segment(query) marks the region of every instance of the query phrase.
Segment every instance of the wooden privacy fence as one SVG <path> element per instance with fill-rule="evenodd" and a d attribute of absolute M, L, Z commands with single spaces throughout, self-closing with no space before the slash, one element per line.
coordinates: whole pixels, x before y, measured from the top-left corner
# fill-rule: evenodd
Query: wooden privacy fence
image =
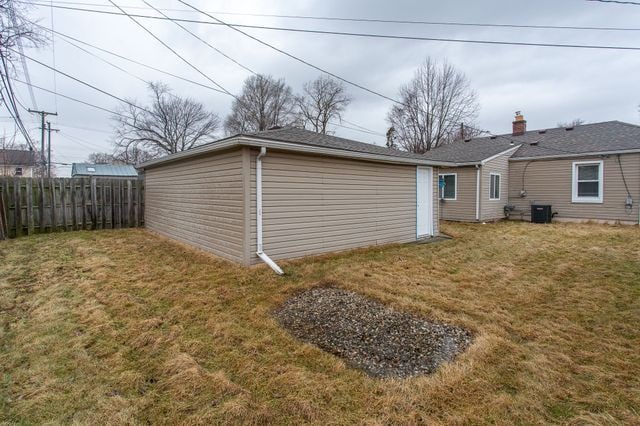
<path fill-rule="evenodd" d="M 0 239 L 19 237 L 25 235 L 63 231 L 108 229 L 143 226 L 144 221 L 144 183 L 142 179 L 86 178 L 42 178 L 0 177 Z"/>

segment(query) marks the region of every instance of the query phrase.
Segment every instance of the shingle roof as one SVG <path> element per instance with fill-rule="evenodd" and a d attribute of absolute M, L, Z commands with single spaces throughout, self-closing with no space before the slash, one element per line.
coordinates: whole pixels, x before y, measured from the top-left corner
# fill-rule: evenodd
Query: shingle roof
<path fill-rule="evenodd" d="M 423 155 L 411 153 L 378 145 L 356 141 L 330 135 L 326 135 L 303 129 L 292 127 L 284 127 L 275 129 L 243 134 L 241 136 L 257 137 L 270 140 L 330 148 L 356 152 L 423 160 L 427 159 Z"/>
<path fill-rule="evenodd" d="M 510 140 L 500 138 L 492 139 L 488 137 L 486 138 L 476 138 L 467 142 L 461 141 L 441 146 L 424 154 L 426 158 L 439 161 L 443 161 L 459 163 L 478 163 L 485 159 L 505 151 L 516 146 L 516 144 L 511 144 Z"/>
<path fill-rule="evenodd" d="M 461 163 L 472 162 L 478 162 L 504 151 L 510 147 L 520 145 L 511 158 L 528 158 L 575 155 L 602 152 L 611 152 L 633 150 L 640 150 L 640 126 L 618 121 L 604 122 L 580 125 L 572 128 L 553 128 L 544 130 L 530 130 L 519 136 L 514 136 L 507 134 L 490 137 L 475 138 L 467 142 L 458 142 L 435 149 L 424 155 L 428 158 L 436 160 Z"/>
<path fill-rule="evenodd" d="M 0 150 L 0 164 L 6 165 L 21 166 L 32 166 L 36 165 L 36 161 L 35 152 L 30 150 Z"/>
<path fill-rule="evenodd" d="M 127 177 L 137 177 L 138 174 L 134 166 L 130 165 L 95 164 L 85 163 L 73 163 L 71 175 L 74 176 L 104 176 Z"/>

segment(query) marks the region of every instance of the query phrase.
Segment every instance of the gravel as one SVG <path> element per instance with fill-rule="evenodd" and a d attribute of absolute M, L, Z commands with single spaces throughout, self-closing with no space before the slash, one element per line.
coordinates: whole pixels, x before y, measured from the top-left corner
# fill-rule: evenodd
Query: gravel
<path fill-rule="evenodd" d="M 350 365 L 360 369 L 373 377 L 404 377 L 434 373 L 441 364 L 452 360 L 469 346 L 473 339 L 472 333 L 463 328 L 397 311 L 378 302 L 353 292 L 331 287 L 317 287 L 306 291 L 287 300 L 275 313 L 275 317 L 282 326 L 302 341 L 313 344 L 330 353 L 341 357 Z"/>

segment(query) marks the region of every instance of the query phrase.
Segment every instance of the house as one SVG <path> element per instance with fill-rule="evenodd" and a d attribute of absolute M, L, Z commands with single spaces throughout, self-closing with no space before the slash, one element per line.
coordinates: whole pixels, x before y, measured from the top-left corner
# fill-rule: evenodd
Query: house
<path fill-rule="evenodd" d="M 73 163 L 72 166 L 71 177 L 89 177 L 112 178 L 132 179 L 138 177 L 138 172 L 134 166 L 126 164 L 102 164 L 80 163 Z"/>
<path fill-rule="evenodd" d="M 35 170 L 37 165 L 36 154 L 33 150 L 11 149 L 0 149 L 0 176 L 16 176 L 33 177 L 35 174 Z"/>
<path fill-rule="evenodd" d="M 452 164 L 427 159 L 420 155 L 295 128 L 275 128 L 265 131 L 237 135 L 192 149 L 143 163 L 140 167 L 145 173 L 145 226 L 158 233 L 184 242 L 245 265 L 252 265 L 264 261 L 276 271 L 281 272 L 275 261 L 366 246 L 391 243 L 405 243 L 438 235 L 437 166 Z"/>
<path fill-rule="evenodd" d="M 475 138 L 440 147 L 426 154 L 428 159 L 456 163 L 456 167 L 444 168 L 439 171 L 441 217 L 447 220 L 484 222 L 506 218 L 531 220 L 531 205 L 550 205 L 555 221 L 590 221 L 635 224 L 640 223 L 639 205 L 640 201 L 640 126 L 617 121 L 612 121 L 567 127 L 527 131 L 525 118 L 518 114 L 513 122 L 512 134 Z"/>

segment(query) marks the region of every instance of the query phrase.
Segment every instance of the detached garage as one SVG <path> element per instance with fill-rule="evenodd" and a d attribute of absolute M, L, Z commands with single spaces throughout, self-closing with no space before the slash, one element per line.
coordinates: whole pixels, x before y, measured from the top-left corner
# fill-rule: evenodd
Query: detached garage
<path fill-rule="evenodd" d="M 449 164 L 426 159 L 419 155 L 294 128 L 280 128 L 267 131 L 238 135 L 142 164 L 146 184 L 145 226 L 151 230 L 198 247 L 225 258 L 247 265 L 265 262 L 281 274 L 276 260 L 293 258 L 379 244 L 410 242 L 438 235 L 438 183 L 436 166 Z"/>

